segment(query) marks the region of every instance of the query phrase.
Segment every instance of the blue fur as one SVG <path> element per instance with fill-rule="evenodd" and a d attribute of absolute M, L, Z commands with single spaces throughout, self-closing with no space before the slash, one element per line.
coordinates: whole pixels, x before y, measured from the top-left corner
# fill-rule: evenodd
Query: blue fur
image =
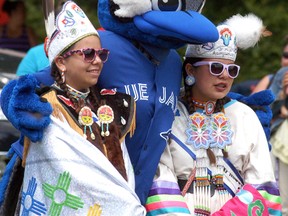
<path fill-rule="evenodd" d="M 232 98 L 242 102 L 253 108 L 253 107 L 257 106 L 262 108 L 260 109 L 254 109 L 254 110 L 258 117 L 261 123 L 265 133 L 267 140 L 269 144 L 269 148 L 271 151 L 271 144 L 269 143 L 270 137 L 270 125 L 272 118 L 272 111 L 270 105 L 274 102 L 275 98 L 275 97 L 271 90 L 264 90 L 259 92 L 258 92 L 248 96 L 244 96 L 240 94 L 232 92 L 231 92 L 227 95 Z"/>
<path fill-rule="evenodd" d="M 8 153 L 9 158 L 11 158 L 9 162 L 6 167 L 5 171 L 0 182 L 0 204 L 1 206 L 3 202 L 5 197 L 5 194 L 9 180 L 13 170 L 13 168 L 15 164 L 16 160 L 18 156 L 11 147 Z"/>
<path fill-rule="evenodd" d="M 19 130 L 21 129 L 21 132 L 31 140 L 35 142 L 41 140 L 43 135 L 43 129 L 49 125 L 50 121 L 50 117 L 49 117 L 52 112 L 52 108 L 50 104 L 46 102 L 41 102 L 39 95 L 36 94 L 35 90 L 38 86 L 38 83 L 34 75 L 26 75 L 21 77 L 20 77 L 18 82 L 14 81 L 9 82 L 3 89 L 1 95 L 1 106 L 5 115 L 10 117 L 9 119 L 15 128 Z M 32 113 L 40 113 L 41 118 L 37 117 Z"/>

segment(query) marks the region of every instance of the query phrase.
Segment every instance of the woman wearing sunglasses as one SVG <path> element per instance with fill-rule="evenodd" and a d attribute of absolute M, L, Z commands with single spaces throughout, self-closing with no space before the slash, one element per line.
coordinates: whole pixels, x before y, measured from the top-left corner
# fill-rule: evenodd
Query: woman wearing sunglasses
<path fill-rule="evenodd" d="M 281 206 L 278 189 L 276 185 L 269 154 L 268 144 L 262 126 L 253 110 L 243 103 L 230 99 L 227 95 L 230 90 L 234 80 L 239 75 L 240 67 L 235 62 L 238 48 L 247 48 L 255 45 L 261 36 L 266 33 L 259 18 L 251 14 L 244 17 L 236 15 L 217 27 L 219 34 L 219 40 L 214 43 L 199 45 L 188 45 L 183 66 L 183 74 L 185 82 L 183 94 L 180 98 L 171 132 L 168 136 L 168 144 L 161 158 L 147 202 L 146 209 L 152 215 L 156 212 L 160 212 L 164 215 L 189 215 L 267 215 L 272 214 L 280 215 Z M 238 26 L 248 26 L 239 31 Z"/>
<path fill-rule="evenodd" d="M 12 215 L 11 212 L 15 211 L 17 215 L 27 215 L 31 214 L 46 215 L 145 215 L 145 209 L 141 204 L 134 190 L 134 175 L 124 140 L 127 133 L 133 134 L 135 126 L 135 111 L 134 100 L 128 95 L 105 89 L 97 89 L 97 84 L 103 65 L 108 59 L 109 51 L 101 46 L 99 35 L 83 11 L 73 1 L 67 1 L 55 20 L 52 12 L 47 8 L 43 11 L 47 16 L 47 32 L 46 49 L 51 66 L 51 74 L 55 81 L 52 86 L 42 89 L 41 97 L 49 102 L 52 107 L 51 122 L 45 131 L 41 142 L 31 142 L 25 138 L 25 144 L 23 152 L 24 178 L 21 189 L 19 187 L 20 211 L 15 210 L 17 199 L 13 203 L 9 202 L 11 196 L 15 197 L 15 189 L 8 190 L 6 200 L 1 209 L 1 215 Z M 32 76 L 28 75 L 20 78 L 27 82 L 35 82 Z M 53 5 L 51 1 L 46 1 L 47 6 Z M 20 174 L 14 178 L 21 179 Z M 19 186 L 14 182 L 14 188 Z"/>

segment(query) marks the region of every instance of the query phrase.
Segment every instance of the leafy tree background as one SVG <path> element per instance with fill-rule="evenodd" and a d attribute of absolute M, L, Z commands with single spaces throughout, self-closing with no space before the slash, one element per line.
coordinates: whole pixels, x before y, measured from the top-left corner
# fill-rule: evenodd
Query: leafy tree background
<path fill-rule="evenodd" d="M 280 60 L 285 36 L 288 35 L 288 0 L 244 0 L 246 1 L 224 0 L 219 1 L 213 0 L 207 0 L 207 1 L 202 13 L 214 23 L 217 24 L 238 13 L 242 15 L 253 13 L 261 18 L 265 26 L 272 32 L 272 36 L 261 39 L 259 43 L 253 48 L 245 50 L 240 50 L 238 53 L 236 62 L 241 66 L 240 76 L 234 82 L 239 82 L 250 79 L 258 79 L 269 73 L 272 73 L 278 70 L 280 66 Z M 43 42 L 45 35 L 45 31 L 42 10 L 41 1 L 37 0 L 25 0 L 27 7 L 27 23 L 33 27 L 39 36 L 39 43 Z M 87 14 L 96 27 L 100 27 L 97 16 L 97 0 L 75 0 Z M 178 51 L 182 56 L 184 53 L 184 47 Z"/>

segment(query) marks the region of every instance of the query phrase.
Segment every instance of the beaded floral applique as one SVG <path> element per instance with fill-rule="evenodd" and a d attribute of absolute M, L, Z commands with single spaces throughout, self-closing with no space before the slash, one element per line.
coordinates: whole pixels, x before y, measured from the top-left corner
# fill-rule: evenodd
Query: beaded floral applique
<path fill-rule="evenodd" d="M 188 128 L 186 130 L 187 140 L 187 144 L 193 145 L 197 149 L 203 148 L 207 149 L 210 147 L 217 147 L 223 149 L 228 145 L 232 143 L 232 137 L 233 133 L 231 129 L 231 125 L 229 119 L 222 112 L 216 113 L 210 116 L 197 112 L 196 112 L 189 116 Z"/>

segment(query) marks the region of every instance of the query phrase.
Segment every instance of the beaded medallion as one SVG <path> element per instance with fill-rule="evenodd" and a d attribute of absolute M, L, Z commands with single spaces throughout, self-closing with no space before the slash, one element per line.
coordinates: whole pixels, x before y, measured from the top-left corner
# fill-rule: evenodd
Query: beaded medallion
<path fill-rule="evenodd" d="M 114 113 L 111 107 L 107 105 L 102 105 L 104 106 L 100 106 L 97 111 L 97 116 L 98 116 L 101 128 L 101 136 L 109 136 L 110 134 L 109 129 L 109 125 L 114 119 Z M 106 129 L 105 127 L 106 125 Z"/>
<path fill-rule="evenodd" d="M 80 111 L 79 113 L 78 120 L 79 123 L 84 126 L 84 137 L 87 138 L 86 131 L 87 133 L 87 127 L 88 127 L 90 132 L 90 136 L 92 140 L 95 140 L 95 135 L 92 130 L 92 127 L 91 127 L 94 121 L 93 118 L 93 114 L 90 108 L 86 106 L 84 106 Z"/>

